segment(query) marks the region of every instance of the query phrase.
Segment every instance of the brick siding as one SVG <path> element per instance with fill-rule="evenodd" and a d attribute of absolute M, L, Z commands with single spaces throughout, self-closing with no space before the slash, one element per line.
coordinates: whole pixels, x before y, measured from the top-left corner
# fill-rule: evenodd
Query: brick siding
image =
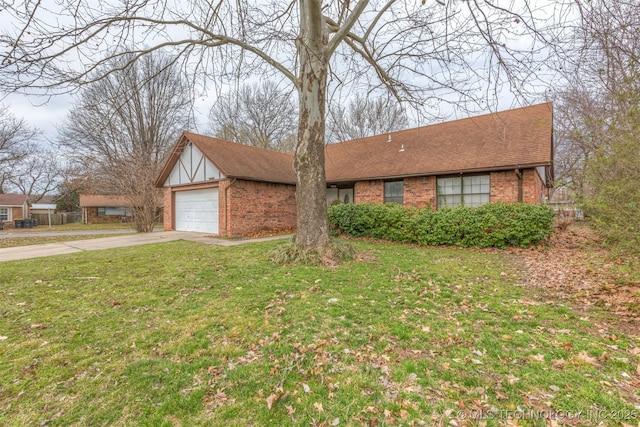
<path fill-rule="evenodd" d="M 431 176 L 404 178 L 404 205 L 408 207 L 415 207 L 422 208 L 430 205 L 434 210 L 437 205 L 436 176 Z M 513 203 L 519 201 L 519 189 L 518 176 L 514 170 L 490 172 L 490 203 L 498 202 Z M 522 173 L 522 201 L 526 203 L 541 203 L 542 196 L 546 194 L 546 189 L 541 178 L 535 169 L 525 169 Z M 373 180 L 370 181 L 355 182 L 355 203 L 384 203 L 384 180 Z"/>
<path fill-rule="evenodd" d="M 429 206 L 433 209 L 437 206 L 436 177 L 434 176 L 428 176 L 426 177 L 420 177 L 406 178 L 404 181 L 404 206 L 422 208 Z"/>
<path fill-rule="evenodd" d="M 508 171 L 503 171 L 491 172 L 490 177 L 490 202 L 493 203 L 499 202 L 512 203 L 518 202 L 518 197 L 519 193 L 518 186 L 518 178 L 516 173 L 513 169 Z"/>
<path fill-rule="evenodd" d="M 222 181 L 220 188 L 220 233 L 230 237 L 245 235 L 257 231 L 290 229 L 296 227 L 296 210 L 295 185 L 267 183 L 239 180 L 234 181 Z"/>
<path fill-rule="evenodd" d="M 359 181 L 355 183 L 354 190 L 354 203 L 384 203 L 384 182 L 381 180 L 376 180 L 374 181 Z"/>
<path fill-rule="evenodd" d="M 499 202 L 512 203 L 519 201 L 520 193 L 517 173 L 513 170 L 507 171 L 492 172 L 490 179 L 491 184 L 490 197 L 490 202 L 493 203 Z M 527 203 L 534 203 L 538 204 L 542 202 L 542 198 L 547 192 L 541 177 L 535 169 L 524 169 L 522 173 L 521 201 Z"/>
<path fill-rule="evenodd" d="M 132 221 L 133 218 L 122 215 L 108 215 L 98 216 L 98 207 L 85 207 L 85 220 L 87 224 L 98 224 L 111 223 L 128 222 Z"/>

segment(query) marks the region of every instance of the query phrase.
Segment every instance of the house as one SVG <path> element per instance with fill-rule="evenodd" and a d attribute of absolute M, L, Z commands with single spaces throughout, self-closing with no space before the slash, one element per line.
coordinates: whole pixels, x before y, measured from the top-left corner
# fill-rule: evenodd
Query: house
<path fill-rule="evenodd" d="M 0 224 L 1 222 L 0 229 L 7 227 L 5 226 L 11 227 L 14 225 L 14 221 L 30 218 L 30 204 L 26 195 L 10 194 L 0 194 Z"/>
<path fill-rule="evenodd" d="M 117 222 L 129 222 L 132 215 L 131 203 L 125 197 L 114 195 L 80 195 L 79 199 L 79 203 L 82 213 L 82 222 L 86 224 L 114 223 Z"/>
<path fill-rule="evenodd" d="M 548 190 L 553 184 L 553 139 L 551 102 L 511 110 L 354 140 L 326 146 L 325 159 L 328 203 L 339 202 L 399 203 L 405 206 L 440 208 L 462 205 L 479 206 L 486 203 L 505 202 L 543 203 L 548 197 Z M 281 153 L 242 145 L 210 137 L 185 132 L 177 142 L 156 182 L 156 186 L 164 188 L 164 229 L 171 230 L 198 231 L 227 236 L 239 236 L 264 229 L 287 229 L 295 226 L 295 176 L 292 168 L 294 153 Z"/>
<path fill-rule="evenodd" d="M 37 202 L 33 202 L 30 209 L 31 215 L 37 214 L 42 215 L 54 214 L 57 208 L 55 197 L 51 196 L 45 196 L 40 198 Z"/>

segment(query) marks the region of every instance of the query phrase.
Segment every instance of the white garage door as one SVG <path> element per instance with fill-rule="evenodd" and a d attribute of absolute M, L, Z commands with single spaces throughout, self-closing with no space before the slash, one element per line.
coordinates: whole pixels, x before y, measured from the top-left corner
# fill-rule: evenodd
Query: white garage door
<path fill-rule="evenodd" d="M 218 234 L 219 230 L 218 215 L 218 188 L 206 189 L 180 191 L 175 193 L 175 229 L 178 231 L 191 231 Z"/>

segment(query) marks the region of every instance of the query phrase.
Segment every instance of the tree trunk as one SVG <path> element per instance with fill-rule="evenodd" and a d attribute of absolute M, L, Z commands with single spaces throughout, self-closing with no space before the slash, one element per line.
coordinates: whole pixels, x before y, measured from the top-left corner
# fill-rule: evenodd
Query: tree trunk
<path fill-rule="evenodd" d="M 329 231 L 327 214 L 324 140 L 325 136 L 325 106 L 328 66 L 326 55 L 327 36 L 321 10 L 321 0 L 300 0 L 300 36 L 297 44 L 300 61 L 299 90 L 299 106 L 300 110 L 297 147 L 295 152 L 294 165 L 297 181 L 296 193 L 297 223 L 296 243 L 303 248 L 314 248 L 322 251 L 329 243 Z"/>

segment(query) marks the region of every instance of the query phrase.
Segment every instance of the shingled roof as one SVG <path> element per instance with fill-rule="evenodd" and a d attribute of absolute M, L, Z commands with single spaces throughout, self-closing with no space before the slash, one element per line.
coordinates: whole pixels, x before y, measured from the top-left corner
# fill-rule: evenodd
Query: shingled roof
<path fill-rule="evenodd" d="M 80 195 L 79 200 L 79 205 L 82 207 L 127 207 L 131 206 L 131 202 L 126 198 L 122 196 L 114 195 Z"/>
<path fill-rule="evenodd" d="M 27 195 L 11 194 L 0 194 L 0 206 L 22 207 L 27 199 Z"/>
<path fill-rule="evenodd" d="M 381 179 L 526 168 L 552 165 L 553 154 L 552 137 L 552 103 L 545 103 L 516 109 L 416 128 L 334 144 L 327 145 L 325 149 L 326 174 L 327 182 L 333 183 L 373 179 Z M 196 146 L 226 177 L 259 181 L 295 184 L 296 180 L 293 168 L 293 153 L 283 153 L 244 145 L 185 131 L 156 182 L 157 186 L 162 186 L 177 161 L 184 145 L 189 142 Z"/>
<path fill-rule="evenodd" d="M 185 144 L 190 142 L 200 150 L 216 167 L 225 177 L 268 182 L 295 184 L 296 180 L 293 168 L 293 153 L 284 153 L 235 143 L 217 138 L 205 136 L 188 132 L 184 132 L 160 175 L 156 181 L 157 186 L 162 186 L 176 163 Z"/>
<path fill-rule="evenodd" d="M 326 148 L 326 162 L 327 182 L 352 181 L 370 179 L 447 174 L 548 166 L 552 164 L 552 103 L 548 103 L 447 122 L 329 145 Z"/>

